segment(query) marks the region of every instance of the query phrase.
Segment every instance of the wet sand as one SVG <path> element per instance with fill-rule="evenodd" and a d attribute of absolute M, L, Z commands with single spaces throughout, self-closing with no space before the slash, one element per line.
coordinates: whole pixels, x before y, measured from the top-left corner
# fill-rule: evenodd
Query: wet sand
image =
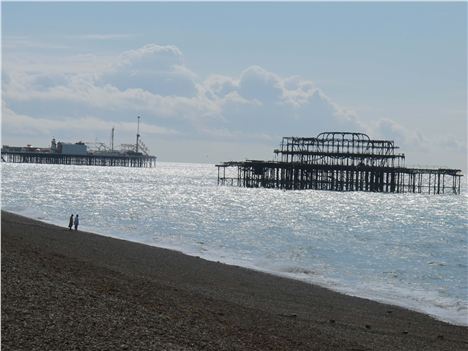
<path fill-rule="evenodd" d="M 2 350 L 361 350 L 468 350 L 468 328 L 450 325 L 419 313 L 367 300 L 344 295 L 319 287 L 242 268 L 209 261 L 172 251 L 55 226 L 39 222 L 2 211 L 1 225 L 2 280 Z"/>

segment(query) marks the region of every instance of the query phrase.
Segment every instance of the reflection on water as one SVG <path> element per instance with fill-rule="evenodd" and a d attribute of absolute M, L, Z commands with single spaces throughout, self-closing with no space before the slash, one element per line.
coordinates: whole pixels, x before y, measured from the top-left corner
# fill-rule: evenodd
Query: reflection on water
<path fill-rule="evenodd" d="M 163 247 L 174 248 L 193 255 L 245 266 L 320 284 L 347 293 L 401 305 L 428 313 L 451 322 L 468 325 L 467 278 L 467 197 L 466 185 L 460 196 L 448 195 L 345 193 L 318 191 L 288 191 L 217 186 L 217 172 L 215 166 L 200 164 L 159 163 L 156 168 L 148 169 L 16 164 L 2 164 L 2 208 L 66 226 L 70 213 L 79 213 L 83 230 L 92 230 L 102 234 Z"/>

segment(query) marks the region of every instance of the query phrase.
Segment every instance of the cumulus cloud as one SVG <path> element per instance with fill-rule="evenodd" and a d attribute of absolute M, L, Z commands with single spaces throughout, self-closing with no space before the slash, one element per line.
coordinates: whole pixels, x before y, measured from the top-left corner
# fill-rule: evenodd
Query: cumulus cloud
<path fill-rule="evenodd" d="M 117 61 L 105 72 L 99 77 L 99 82 L 103 84 L 109 84 L 116 87 L 121 90 L 134 89 L 141 89 L 158 95 L 167 96 L 175 96 L 192 97 L 196 95 L 197 89 L 195 82 L 194 83 L 195 74 L 184 65 L 181 51 L 176 46 L 164 46 L 153 44 L 148 44 L 141 48 L 124 52 L 119 57 Z"/>
<path fill-rule="evenodd" d="M 41 134 L 45 137 L 74 125 L 85 134 L 85 130 L 106 136 L 113 124 L 123 131 L 134 130 L 133 119 L 138 115 L 144 116 L 144 132 L 159 137 L 179 136 L 188 139 L 192 138 L 238 142 L 259 141 L 270 144 L 280 141 L 283 135 L 314 136 L 324 131 L 347 131 L 364 132 L 375 138 L 393 139 L 401 146 L 417 146 L 422 150 L 428 147 L 427 140 L 420 133 L 408 131 L 405 127 L 388 118 L 380 119 L 372 125 L 364 125 L 356 114 L 343 108 L 329 97 L 310 80 L 297 75 L 284 77 L 257 65 L 247 67 L 236 76 L 219 75 L 215 74 L 201 79 L 185 64 L 183 55 L 179 48 L 171 45 L 148 44 L 140 48 L 123 52 L 115 58 L 100 58 L 94 55 L 81 55 L 62 59 L 66 64 L 62 67 L 55 62 L 47 66 L 46 62 L 22 61 L 8 61 L 3 70 L 3 96 L 8 107 L 4 109 L 2 124 L 4 132 L 12 134 L 16 130 L 32 134 Z M 445 147 L 459 150 L 462 143 L 446 139 L 439 143 Z"/>
<path fill-rule="evenodd" d="M 248 130 L 278 136 L 282 133 L 290 135 L 314 135 L 324 130 L 339 130 L 366 131 L 354 114 L 344 111 L 314 85 L 312 81 L 296 76 L 283 78 L 258 66 L 251 66 L 244 70 L 238 78 L 217 75 L 209 77 L 202 83 L 208 97 L 216 102 L 221 108 L 223 120 L 231 130 Z"/>
<path fill-rule="evenodd" d="M 219 99 L 223 98 L 229 94 L 238 90 L 238 82 L 234 79 L 230 77 L 226 76 L 218 75 L 212 75 L 203 82 L 203 85 L 207 94 L 208 98 L 213 99 Z"/>
<path fill-rule="evenodd" d="M 388 138 L 394 140 L 398 140 L 404 143 L 407 143 L 411 137 L 408 132 L 404 127 L 392 120 L 384 118 L 379 120 L 375 125 L 374 133 L 379 137 Z"/>
<path fill-rule="evenodd" d="M 276 75 L 258 66 L 251 66 L 242 72 L 238 85 L 238 90 L 240 95 L 248 99 L 253 99 L 268 103 L 280 103 L 283 97 L 283 88 L 281 79 Z"/>
<path fill-rule="evenodd" d="M 231 136 L 250 135 L 266 135 L 277 138 L 284 133 L 314 135 L 324 130 L 362 129 L 356 117 L 343 111 L 309 81 L 298 76 L 282 77 L 259 66 L 248 67 L 236 77 L 213 75 L 202 81 L 185 65 L 182 53 L 177 47 L 148 44 L 138 49 L 126 51 L 99 72 L 56 72 L 50 73 L 39 70 L 12 70 L 13 78 L 6 72 L 4 80 L 4 95 L 13 109 L 19 113 L 38 117 L 45 116 L 50 119 L 58 119 L 68 116 L 92 115 L 97 113 L 110 119 L 122 120 L 138 114 L 144 114 L 153 123 L 163 124 L 172 130 L 177 130 L 188 135 L 193 133 L 211 137 L 218 134 L 210 131 L 229 130 Z M 84 62 L 90 58 L 82 55 Z"/>

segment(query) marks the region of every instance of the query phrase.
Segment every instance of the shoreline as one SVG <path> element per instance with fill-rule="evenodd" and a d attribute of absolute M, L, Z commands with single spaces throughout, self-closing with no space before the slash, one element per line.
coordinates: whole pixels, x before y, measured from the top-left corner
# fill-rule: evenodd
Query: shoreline
<path fill-rule="evenodd" d="M 249 349 L 386 350 L 449 350 L 466 349 L 468 345 L 467 327 L 448 324 L 421 313 L 390 305 L 342 294 L 301 281 L 185 255 L 179 252 L 80 231 L 76 232 L 60 227 L 2 211 L 2 345 L 6 350 L 43 348 L 48 349 L 72 349 L 76 347 L 91 349 L 164 349 L 172 350 L 201 349 L 215 350 Z"/>
<path fill-rule="evenodd" d="M 232 266 L 236 266 L 255 271 L 301 282 L 333 291 L 334 292 L 352 297 L 360 298 L 398 307 L 426 315 L 442 322 L 450 324 L 455 326 L 468 327 L 468 314 L 463 322 L 452 316 L 433 314 L 427 311 L 435 308 L 425 308 L 413 303 L 410 298 L 406 302 L 397 301 L 397 296 L 392 298 L 380 297 L 372 294 L 366 295 L 359 291 L 355 292 L 346 289 L 338 285 L 331 287 L 325 283 L 322 283 L 308 279 L 302 279 L 296 275 L 281 271 L 274 270 L 249 264 L 244 264 L 231 257 L 227 259 L 221 255 L 220 257 L 213 255 L 205 255 L 201 252 L 190 251 L 178 246 L 159 246 L 149 243 L 145 243 L 128 239 L 123 233 L 117 234 L 113 232 L 99 233 L 100 229 L 87 226 L 80 232 L 87 232 L 113 239 L 150 246 L 155 248 L 168 250 L 192 257 L 201 258 L 211 262 L 220 263 Z M 64 221 L 56 220 L 49 220 L 39 217 L 35 218 L 26 213 L 8 211 L 2 210 L 3 212 L 34 220 L 43 223 L 61 228 Z"/>

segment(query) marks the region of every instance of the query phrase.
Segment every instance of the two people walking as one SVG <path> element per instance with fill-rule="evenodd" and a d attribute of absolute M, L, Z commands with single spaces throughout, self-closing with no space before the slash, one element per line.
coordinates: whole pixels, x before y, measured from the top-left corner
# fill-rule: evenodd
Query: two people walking
<path fill-rule="evenodd" d="M 76 214 L 75 219 L 73 213 L 70 217 L 69 222 L 69 230 L 72 230 L 73 224 L 76 231 L 78 229 L 79 221 L 79 216 L 80 215 Z"/>

